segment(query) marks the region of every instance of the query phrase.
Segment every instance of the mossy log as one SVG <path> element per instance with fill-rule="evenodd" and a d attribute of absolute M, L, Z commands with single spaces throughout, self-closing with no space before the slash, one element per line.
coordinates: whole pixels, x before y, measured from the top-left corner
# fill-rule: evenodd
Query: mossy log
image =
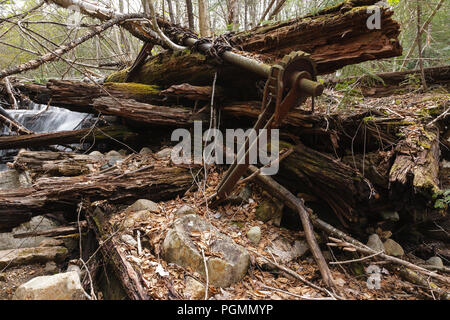
<path fill-rule="evenodd" d="M 61 177 L 41 178 L 37 179 L 31 188 L 3 191 L 0 197 L 0 232 L 10 229 L 31 219 L 32 216 L 50 212 L 76 216 L 76 208 L 79 202 L 86 198 L 92 201 L 107 200 L 111 203 L 128 203 L 143 198 L 157 201 L 170 199 L 187 190 L 192 185 L 192 176 L 189 170 L 184 168 L 162 166 L 155 163 L 127 173 L 117 168 L 106 173 L 94 173 L 89 175 L 73 177 Z"/>
<path fill-rule="evenodd" d="M 402 129 L 403 140 L 395 147 L 395 160 L 389 174 L 390 189 L 393 198 L 404 198 L 405 200 L 411 196 L 411 194 L 420 195 L 429 200 L 440 190 L 439 174 L 440 158 L 439 131 L 435 126 L 427 127 L 420 125 L 413 125 Z"/>
<path fill-rule="evenodd" d="M 111 96 L 126 99 L 132 99 L 141 102 L 150 103 L 158 102 L 163 99 L 159 94 L 160 90 L 158 86 L 133 83 L 106 83 L 102 85 L 89 83 L 78 81 L 54 80 L 49 80 L 46 85 L 25 83 L 17 85 L 16 88 L 26 95 L 33 101 L 40 104 L 49 104 L 78 112 L 92 113 L 92 106 L 94 99 L 105 96 Z"/>
<path fill-rule="evenodd" d="M 76 143 L 80 143 L 107 140 L 112 138 L 119 139 L 126 141 L 136 136 L 136 134 L 129 132 L 127 128 L 120 126 L 109 126 L 111 127 L 81 129 L 79 130 L 58 132 L 54 133 L 41 133 L 18 136 L 8 136 L 0 137 L 0 149 L 15 149 L 36 147 L 63 144 L 61 145 Z"/>

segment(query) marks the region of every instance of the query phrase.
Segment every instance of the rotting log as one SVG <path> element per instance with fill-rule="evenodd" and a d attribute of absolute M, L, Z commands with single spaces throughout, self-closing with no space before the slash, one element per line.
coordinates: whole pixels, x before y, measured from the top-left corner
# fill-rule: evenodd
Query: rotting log
<path fill-rule="evenodd" d="M 88 199 L 92 201 L 107 200 L 111 203 L 129 203 L 141 198 L 156 201 L 171 199 L 187 190 L 192 184 L 192 177 L 189 170 L 184 168 L 162 166 L 156 164 L 145 166 L 125 174 L 119 168 L 106 173 L 97 173 L 83 176 L 71 177 L 62 177 L 40 178 L 36 180 L 32 187 L 14 190 L 4 190 L 0 196 L 0 232 L 8 230 L 30 220 L 32 216 L 42 214 L 50 211 L 54 213 L 63 212 L 75 215 L 77 204 L 83 199 Z"/>
<path fill-rule="evenodd" d="M 16 88 L 26 95 L 33 101 L 40 104 L 49 104 L 78 112 L 93 113 L 92 106 L 94 99 L 105 96 L 111 96 L 124 99 L 132 99 L 140 102 L 149 103 L 161 101 L 159 94 L 160 90 L 158 86 L 133 83 L 115 83 L 95 84 L 78 81 L 56 80 L 49 80 L 46 85 L 25 83 L 16 85 Z"/>
<path fill-rule="evenodd" d="M 427 127 L 417 124 L 406 127 L 402 129 L 403 140 L 400 141 L 395 148 L 395 160 L 390 170 L 389 177 L 390 189 L 392 198 L 397 198 L 404 199 L 405 203 L 411 203 L 407 199 L 412 195 L 418 195 L 429 200 L 440 190 L 439 174 L 440 158 L 439 131 L 435 126 Z"/>
<path fill-rule="evenodd" d="M 145 289 L 145 284 L 143 278 L 127 260 L 126 257 L 125 252 L 120 249 L 117 243 L 118 236 L 113 231 L 106 216 L 100 208 L 93 210 L 90 207 L 86 215 L 90 228 L 94 231 L 99 242 L 104 261 L 112 266 L 115 273 L 127 295 L 129 299 L 136 300 L 149 300 L 150 298 Z"/>
<path fill-rule="evenodd" d="M 374 187 L 369 180 L 363 177 L 359 171 L 330 156 L 309 148 L 301 144 L 294 146 L 294 152 L 280 163 L 280 169 L 278 174 L 275 179 L 284 183 L 282 184 L 297 193 L 308 194 L 326 203 L 336 215 L 344 226 L 348 226 L 348 223 L 355 223 L 359 221 L 358 203 L 362 201 L 367 202 L 378 195 Z M 280 142 L 280 148 L 292 148 L 290 144 Z"/>
<path fill-rule="evenodd" d="M 87 221 L 81 221 L 75 225 L 71 226 L 64 226 L 47 230 L 36 231 L 20 233 L 17 233 L 12 236 L 15 238 L 25 238 L 42 236 L 47 237 L 56 237 L 70 235 L 74 234 L 78 234 L 80 230 L 83 232 L 87 229 Z"/>
<path fill-rule="evenodd" d="M 108 97 L 103 97 L 94 100 L 94 108 L 104 114 L 119 116 L 127 119 L 150 124 L 162 126 L 183 127 L 192 125 L 194 121 L 206 121 L 208 118 L 204 113 L 193 113 L 193 110 L 189 108 L 159 106 L 142 103 L 137 102 L 133 100 L 119 99 Z"/>
<path fill-rule="evenodd" d="M 14 168 L 19 171 L 28 171 L 36 175 L 61 176 L 77 176 L 92 173 L 94 169 L 102 166 L 106 161 L 102 158 L 88 155 L 66 152 L 51 152 L 29 151 L 21 151 L 15 158 L 13 165 Z"/>
<path fill-rule="evenodd" d="M 183 98 L 196 101 L 210 101 L 213 93 L 213 86 L 194 86 L 185 83 L 180 85 L 174 85 L 167 89 L 160 92 L 160 94 L 167 97 Z M 225 96 L 224 89 L 219 87 L 214 87 L 214 98 L 218 100 L 222 100 Z"/>
<path fill-rule="evenodd" d="M 318 74 L 330 73 L 346 65 L 359 63 L 365 61 L 393 57 L 401 55 L 402 51 L 398 38 L 400 31 L 399 24 L 392 19 L 393 11 L 386 8 L 380 8 L 382 28 L 370 30 L 367 26 L 367 21 L 373 13 L 367 8 L 378 1 L 362 0 L 354 0 L 352 1 L 345 1 L 335 6 L 304 17 L 257 28 L 248 32 L 239 33 L 232 38 L 233 44 L 245 51 L 260 54 L 267 57 L 272 61 L 276 61 L 292 51 L 300 50 L 311 54 L 312 59 L 317 63 Z"/>
<path fill-rule="evenodd" d="M 135 136 L 135 134 L 128 131 L 125 127 L 117 126 L 109 126 L 111 127 L 95 128 L 91 128 L 71 131 L 67 131 L 52 133 L 41 133 L 18 136 L 10 136 L 0 137 L 0 149 L 16 149 L 63 144 L 80 143 L 107 140 L 112 138 L 117 139 L 121 139 L 125 141 Z"/>

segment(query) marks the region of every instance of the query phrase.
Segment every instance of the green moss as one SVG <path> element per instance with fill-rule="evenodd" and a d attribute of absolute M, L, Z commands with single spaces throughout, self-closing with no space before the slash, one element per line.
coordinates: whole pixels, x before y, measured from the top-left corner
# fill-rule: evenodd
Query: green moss
<path fill-rule="evenodd" d="M 104 84 L 105 87 L 125 92 L 136 95 L 144 95 L 142 96 L 151 95 L 158 95 L 161 90 L 159 86 L 155 85 L 150 85 L 138 83 L 123 83 L 109 82 Z"/>

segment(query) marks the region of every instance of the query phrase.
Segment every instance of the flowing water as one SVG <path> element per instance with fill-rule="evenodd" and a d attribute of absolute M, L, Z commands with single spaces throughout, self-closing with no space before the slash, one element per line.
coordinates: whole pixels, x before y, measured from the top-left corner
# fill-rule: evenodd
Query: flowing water
<path fill-rule="evenodd" d="M 67 131 L 89 127 L 92 119 L 92 115 L 69 111 L 70 110 L 54 107 L 50 107 L 45 111 L 46 105 L 40 105 L 32 103 L 30 106 L 30 110 L 7 110 L 11 117 L 12 117 L 28 129 L 36 133 L 58 132 Z M 0 171 L 7 169 L 6 163 L 12 161 L 18 150 L 0 150 Z M 10 131 L 5 125 L 0 128 L 0 136 L 10 134 Z"/>

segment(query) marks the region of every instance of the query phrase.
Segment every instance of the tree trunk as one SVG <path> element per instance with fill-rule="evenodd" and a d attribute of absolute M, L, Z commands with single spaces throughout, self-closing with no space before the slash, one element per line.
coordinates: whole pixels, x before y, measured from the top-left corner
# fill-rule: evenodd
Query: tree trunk
<path fill-rule="evenodd" d="M 198 0 L 199 21 L 199 23 L 200 33 L 201 37 L 209 37 L 211 36 L 211 32 L 209 15 L 208 0 Z"/>

